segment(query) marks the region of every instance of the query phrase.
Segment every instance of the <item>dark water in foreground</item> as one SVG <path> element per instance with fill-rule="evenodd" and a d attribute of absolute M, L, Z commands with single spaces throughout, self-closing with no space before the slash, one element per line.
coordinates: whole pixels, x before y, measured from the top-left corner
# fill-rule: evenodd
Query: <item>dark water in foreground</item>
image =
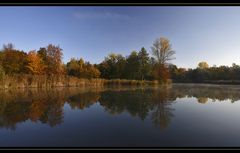
<path fill-rule="evenodd" d="M 240 86 L 186 85 L 173 85 L 172 87 L 154 88 L 131 88 L 85 89 L 73 88 L 49 90 L 6 91 L 0 91 L 0 146 L 5 147 L 13 146 L 34 147 L 113 147 L 179 147 L 191 146 L 195 147 L 202 146 L 240 146 Z"/>

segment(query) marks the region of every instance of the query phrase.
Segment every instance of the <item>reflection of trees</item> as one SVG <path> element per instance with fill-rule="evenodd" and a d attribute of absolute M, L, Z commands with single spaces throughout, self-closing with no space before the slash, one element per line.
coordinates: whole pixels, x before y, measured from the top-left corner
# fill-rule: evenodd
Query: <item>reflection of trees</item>
<path fill-rule="evenodd" d="M 100 99 L 99 100 L 102 106 L 104 106 L 106 110 L 112 114 L 117 114 L 121 113 L 125 111 L 129 112 L 132 116 L 139 116 L 143 121 L 150 112 L 151 112 L 151 118 L 154 124 L 163 128 L 167 127 L 170 121 L 170 118 L 173 117 L 172 111 L 174 110 L 170 108 L 171 101 L 172 102 L 173 101 L 171 96 L 170 95 L 169 89 L 165 88 L 160 88 L 162 89 L 154 89 L 156 90 L 149 89 L 141 90 L 125 91 L 115 92 L 113 91 L 103 92 Z"/>
<path fill-rule="evenodd" d="M 150 102 L 149 97 L 150 99 L 149 94 L 145 94 L 145 90 L 132 90 L 128 91 L 108 91 L 104 92 L 101 94 L 101 98 L 99 100 L 100 104 L 105 107 L 106 111 L 110 112 L 112 114 L 117 114 L 121 113 L 125 111 L 129 112 L 132 116 L 138 116 L 143 120 L 144 120 L 148 113 L 149 109 L 151 106 L 149 103 Z"/>
<path fill-rule="evenodd" d="M 152 115 L 152 118 L 151 118 L 154 125 L 161 128 L 162 129 L 166 128 L 169 124 L 172 116 L 173 117 L 174 116 L 172 112 L 173 111 L 175 110 L 169 107 L 169 103 L 160 103 L 155 107 L 154 107 Z"/>
<path fill-rule="evenodd" d="M 17 122 L 18 123 L 23 122 L 27 120 L 35 121 L 40 121 L 44 123 L 48 123 L 52 126 L 62 122 L 61 117 L 62 119 L 62 107 L 64 103 L 64 95 L 62 95 L 60 91 L 54 90 L 56 91 L 40 91 L 36 90 L 34 91 L 24 91 L 6 92 L 2 92 L 0 93 L 4 98 L 5 96 L 4 101 L 1 101 L 0 103 L 5 105 L 3 106 L 1 110 L 0 115 L 1 121 L 0 126 L 14 129 L 14 128 Z"/>
<path fill-rule="evenodd" d="M 173 115 L 174 109 L 170 106 L 177 98 L 192 97 L 197 98 L 198 102 L 203 104 L 207 103 L 211 98 L 213 101 L 218 100 L 220 101 L 229 99 L 233 102 L 240 99 L 239 91 L 240 87 L 215 86 L 195 85 L 173 85 L 173 88 L 162 87 L 164 88 L 157 88 L 141 89 L 117 91 L 108 91 L 102 92 L 101 97 L 99 100 L 101 105 L 109 112 L 112 114 L 119 114 L 123 112 L 129 112 L 133 116 L 137 116 L 144 120 L 148 114 L 149 116 L 150 114 L 153 124 L 161 128 L 166 128 L 169 124 Z"/>
<path fill-rule="evenodd" d="M 204 97 L 201 97 L 197 98 L 198 102 L 203 104 L 207 103 L 208 99 L 209 98 Z"/>
<path fill-rule="evenodd" d="M 77 108 L 82 110 L 97 102 L 100 97 L 100 93 L 98 92 L 87 92 L 85 93 L 80 93 L 69 98 L 68 97 L 68 102 L 72 109 L 73 109 Z"/>
<path fill-rule="evenodd" d="M 172 112 L 173 111 L 175 110 L 170 107 L 170 106 L 173 100 L 171 96 L 170 91 L 169 89 L 165 88 L 159 88 L 161 89 L 152 91 L 152 101 L 154 105 L 153 110 L 151 117 L 152 121 L 154 125 L 163 129 L 167 127 L 170 122 L 171 118 L 172 117 L 174 116 Z"/>
<path fill-rule="evenodd" d="M 83 93 L 89 90 L 81 89 L 72 89 L 69 88 L 65 89 L 60 89 L 38 90 L 37 89 L 31 90 L 26 90 L 20 91 L 22 90 L 10 91 L 0 91 L 0 127 L 10 128 L 11 129 L 15 129 L 17 123 L 20 123 L 29 120 L 36 122 L 40 121 L 42 123 L 49 124 L 50 126 L 54 126 L 63 122 L 63 107 L 68 98 L 78 93 Z M 95 98 L 94 94 L 89 97 Z"/>
<path fill-rule="evenodd" d="M 233 102 L 240 99 L 239 91 L 240 87 L 236 86 L 223 86 L 183 85 L 173 85 L 172 89 L 164 87 L 160 88 L 115 88 L 88 88 L 70 88 L 42 90 L 36 89 L 19 91 L 21 90 L 13 91 L 0 91 L 0 127 L 15 129 L 17 124 L 29 120 L 33 122 L 39 122 L 53 126 L 63 123 L 63 107 L 66 101 L 70 105 L 72 109 L 84 109 L 99 101 L 100 105 L 105 108 L 106 111 L 112 114 L 119 114 L 125 112 L 127 112 L 133 116 L 136 116 L 143 120 L 149 115 L 154 125 L 165 129 L 169 124 L 173 115 L 174 109 L 170 106 L 177 98 L 190 97 L 195 97 L 199 103 L 205 104 L 211 99 L 214 101 L 220 101 L 229 99 Z"/>
<path fill-rule="evenodd" d="M 224 86 L 212 85 L 190 85 L 186 84 L 184 85 L 180 84 L 182 85 L 173 85 L 175 86 L 171 89 L 174 90 L 171 92 L 177 93 L 178 96 L 176 97 L 180 98 L 179 96 L 185 97 L 184 96 L 190 97 L 194 97 L 197 98 L 199 103 L 208 103 L 206 102 L 210 99 L 214 101 L 218 100 L 219 101 L 229 100 L 229 99 L 233 102 L 240 100 L 240 93 L 239 95 L 240 87 L 238 86 L 230 86 L 222 85 Z"/>
<path fill-rule="evenodd" d="M 17 103 L 8 103 L 10 104 L 6 104 L 4 110 L 3 108 L 0 116 L 1 116 L 0 122 L 1 120 L 0 125 L 2 127 L 7 127 L 5 128 L 15 129 L 15 123 L 22 121 L 28 120 L 27 119 L 25 114 L 27 103 L 21 103 L 21 105 L 20 105 Z"/>
<path fill-rule="evenodd" d="M 63 108 L 65 101 L 70 105 L 72 109 L 78 108 L 79 109 L 83 109 L 97 102 L 100 97 L 100 91 L 111 90 L 107 88 L 89 88 L 58 88 L 46 90 L 40 89 L 33 89 L 29 90 L 25 89 L 20 90 L 6 90 L 8 91 L 0 90 L 0 127 L 12 129 L 16 129 L 16 124 L 29 120 L 33 122 L 39 122 L 50 125 L 50 126 L 54 126 L 63 122 Z M 114 88 L 115 91 L 127 90 L 127 88 Z"/>

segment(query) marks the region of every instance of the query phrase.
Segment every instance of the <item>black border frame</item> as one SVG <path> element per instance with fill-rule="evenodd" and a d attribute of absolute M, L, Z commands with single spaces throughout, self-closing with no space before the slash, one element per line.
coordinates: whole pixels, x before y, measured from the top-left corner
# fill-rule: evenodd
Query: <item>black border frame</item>
<path fill-rule="evenodd" d="M 220 0 L 202 0 L 202 2 L 198 0 L 195 1 L 197 2 L 188 2 L 185 0 L 183 3 L 183 0 L 179 2 L 178 0 L 170 0 L 167 2 L 156 2 L 153 0 L 148 0 L 148 2 L 141 2 L 142 0 L 137 1 L 137 0 L 102 0 L 87 0 L 83 0 L 79 2 L 75 0 L 66 0 L 68 2 L 61 2 L 65 0 L 60 0 L 58 2 L 54 2 L 54 0 L 47 0 L 49 1 L 43 0 L 23 0 L 20 2 L 17 0 L 3 0 L 1 1 L 0 2 L 0 7 L 9 6 L 30 6 L 28 7 L 35 6 L 67 6 L 65 7 L 72 6 L 153 6 L 151 7 L 158 6 L 180 6 L 178 7 L 185 6 L 202 6 L 206 7 L 209 6 L 240 6 L 240 2 L 233 2 L 229 0 L 221 2 Z M 27 147 L 0 147 L 0 150 L 240 150 L 240 146 L 238 147 L 53 147 L 29 147 L 25 146 Z"/>

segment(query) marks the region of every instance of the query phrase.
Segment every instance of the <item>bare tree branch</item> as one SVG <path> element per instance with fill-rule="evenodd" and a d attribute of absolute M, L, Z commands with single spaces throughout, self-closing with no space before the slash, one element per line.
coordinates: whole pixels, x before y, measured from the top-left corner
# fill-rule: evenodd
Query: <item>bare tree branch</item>
<path fill-rule="evenodd" d="M 152 50 L 152 52 L 159 64 L 165 64 L 163 65 L 167 64 L 168 61 L 175 59 L 175 57 L 172 57 L 175 53 L 174 49 L 173 51 L 170 43 L 170 42 L 167 38 L 161 37 L 160 39 L 156 39 L 151 48 Z"/>

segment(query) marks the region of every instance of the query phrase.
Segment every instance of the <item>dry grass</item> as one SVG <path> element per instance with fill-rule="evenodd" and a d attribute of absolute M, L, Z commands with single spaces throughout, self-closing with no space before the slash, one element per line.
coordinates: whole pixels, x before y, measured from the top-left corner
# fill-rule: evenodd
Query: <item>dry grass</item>
<path fill-rule="evenodd" d="M 160 84 L 156 81 L 149 81 L 135 80 L 115 79 L 110 80 L 102 79 L 80 79 L 76 77 L 68 76 L 56 76 L 36 75 L 16 75 L 10 76 L 6 75 L 3 79 L 0 80 L 0 89 L 17 88 L 42 88 L 63 87 L 80 87 L 89 86 L 93 87 L 106 86 L 138 86 L 153 85 L 157 85 Z"/>

